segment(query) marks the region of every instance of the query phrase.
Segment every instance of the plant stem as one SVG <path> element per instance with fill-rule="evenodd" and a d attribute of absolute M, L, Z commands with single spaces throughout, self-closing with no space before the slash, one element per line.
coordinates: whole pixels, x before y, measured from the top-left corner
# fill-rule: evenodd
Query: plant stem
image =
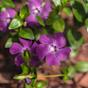
<path fill-rule="evenodd" d="M 42 78 L 43 77 L 48 78 L 59 77 L 64 76 L 61 74 L 56 74 L 54 75 L 37 75 L 37 78 Z"/>
<path fill-rule="evenodd" d="M 61 74 L 49 75 L 38 74 L 37 77 L 37 79 L 42 78 L 49 78 L 58 77 L 62 77 L 64 75 Z M 30 79 L 34 77 L 35 76 L 29 75 L 18 75 L 20 76 L 15 76 L 14 79 L 21 80 L 25 79 L 26 78 L 30 78 Z"/>

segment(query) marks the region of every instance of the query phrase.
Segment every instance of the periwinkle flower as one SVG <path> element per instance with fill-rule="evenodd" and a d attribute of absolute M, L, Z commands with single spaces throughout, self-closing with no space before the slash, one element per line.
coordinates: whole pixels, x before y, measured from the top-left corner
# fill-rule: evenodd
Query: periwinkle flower
<path fill-rule="evenodd" d="M 16 55 L 15 59 L 15 63 L 17 66 L 21 66 L 19 65 L 23 64 L 24 61 L 23 60 L 22 54 L 24 54 L 24 52 L 28 51 L 26 52 L 30 52 L 31 49 L 30 48 L 32 44 L 32 41 L 30 40 L 26 40 L 21 38 L 19 39 L 20 43 L 16 42 L 13 43 L 10 49 L 10 53 L 13 55 Z"/>
<path fill-rule="evenodd" d="M 67 60 L 66 59 L 68 56 L 70 52 L 70 48 L 66 47 L 66 40 L 63 34 L 64 33 L 56 33 L 53 35 L 41 35 L 40 40 L 39 38 L 40 43 L 37 47 L 36 49 L 36 53 L 37 55 L 41 60 L 45 60 L 48 65 L 59 65 L 61 61 Z"/>
<path fill-rule="evenodd" d="M 37 23 L 38 22 L 36 18 L 36 16 L 40 16 L 41 18 L 45 20 L 45 18 L 46 20 L 48 16 L 51 11 L 51 4 L 49 0 L 44 0 L 46 1 L 42 0 L 28 0 L 28 5 L 30 10 L 30 14 L 27 18 L 26 21 L 29 23 Z"/>
<path fill-rule="evenodd" d="M 5 32 L 11 19 L 16 15 L 16 11 L 15 10 L 11 8 L 8 8 L 0 12 L 0 31 Z"/>
<path fill-rule="evenodd" d="M 26 84 L 30 84 L 32 82 L 30 78 L 26 78 L 25 80 Z"/>
<path fill-rule="evenodd" d="M 37 68 L 40 64 L 41 65 L 40 59 L 37 57 L 36 52 L 36 48 L 38 45 L 37 41 L 36 43 L 35 41 L 32 45 L 31 50 L 32 54 L 31 61 L 30 62 L 31 66 L 36 67 L 37 65 Z"/>

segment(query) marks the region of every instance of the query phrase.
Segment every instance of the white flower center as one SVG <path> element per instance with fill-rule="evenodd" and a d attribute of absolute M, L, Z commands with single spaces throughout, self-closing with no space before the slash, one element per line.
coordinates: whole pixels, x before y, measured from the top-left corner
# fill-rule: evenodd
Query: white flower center
<path fill-rule="evenodd" d="M 54 52 L 55 50 L 55 48 L 54 47 L 50 45 L 49 48 L 49 50 L 50 52 Z"/>
<path fill-rule="evenodd" d="M 34 6 L 32 7 L 34 14 L 38 14 L 40 11 L 40 7 L 36 7 Z"/>
<path fill-rule="evenodd" d="M 39 11 L 36 9 L 34 11 L 35 14 L 38 14 Z"/>
<path fill-rule="evenodd" d="M 49 51 L 52 52 L 56 52 L 58 49 L 56 43 L 54 43 L 49 46 Z"/>

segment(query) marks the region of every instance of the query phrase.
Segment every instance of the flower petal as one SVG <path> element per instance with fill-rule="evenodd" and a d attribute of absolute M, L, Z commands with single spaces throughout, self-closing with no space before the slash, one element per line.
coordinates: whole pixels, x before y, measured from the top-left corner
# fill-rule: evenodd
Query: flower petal
<path fill-rule="evenodd" d="M 31 52 L 34 53 L 36 53 L 36 48 L 38 45 L 38 43 L 34 42 L 31 48 Z"/>
<path fill-rule="evenodd" d="M 59 58 L 59 62 L 60 61 L 68 60 L 67 59 L 70 53 L 71 49 L 69 48 L 63 48 L 61 49 L 57 52 L 56 53 L 57 61 Z"/>
<path fill-rule="evenodd" d="M 21 52 L 22 46 L 18 43 L 13 43 L 10 49 L 10 53 L 12 54 L 16 54 Z"/>
<path fill-rule="evenodd" d="M 54 33 L 53 39 L 54 43 L 55 41 L 59 49 L 60 48 L 61 48 L 65 46 L 66 44 L 66 40 L 63 34 L 64 33 L 56 33 L 55 35 Z"/>
<path fill-rule="evenodd" d="M 53 53 L 49 54 L 46 56 L 46 63 L 49 65 L 59 65 L 58 61 L 59 62 L 58 60 L 57 62 L 57 56 L 56 58 L 55 54 L 51 54 Z"/>
<path fill-rule="evenodd" d="M 51 37 L 47 35 L 41 35 L 39 41 L 43 44 L 49 44 L 53 41 L 49 38 Z"/>
<path fill-rule="evenodd" d="M 30 62 L 31 66 L 35 66 L 33 67 L 38 66 L 40 65 L 40 60 L 37 56 L 33 56 Z"/>
<path fill-rule="evenodd" d="M 9 13 L 7 11 L 4 11 L 0 12 L 0 20 L 2 20 L 6 19 L 10 17 Z"/>
<path fill-rule="evenodd" d="M 30 78 L 26 78 L 25 81 L 25 83 L 29 84 L 28 85 L 32 82 Z"/>
<path fill-rule="evenodd" d="M 43 0 L 28 0 L 29 3 L 28 3 L 30 10 L 33 6 L 37 7 L 41 6 Z"/>
<path fill-rule="evenodd" d="M 44 59 L 44 58 L 49 52 L 48 46 L 46 45 L 41 44 L 37 46 L 36 51 L 36 55 L 37 55 L 39 59 Z"/>
<path fill-rule="evenodd" d="M 8 24 L 8 22 L 6 21 L 1 21 L 0 19 L 0 31 L 5 32 L 7 28 Z"/>
<path fill-rule="evenodd" d="M 62 49 L 59 51 L 55 53 L 51 53 L 46 56 L 46 63 L 49 65 L 60 65 L 61 60 L 62 61 L 65 61 L 69 55 L 71 50 L 69 49 L 71 48 L 66 48 Z"/>
<path fill-rule="evenodd" d="M 48 16 L 51 11 L 51 4 L 49 0 L 47 0 L 44 2 L 45 4 L 41 12 L 41 15 L 43 19 L 47 19 Z"/>
<path fill-rule="evenodd" d="M 11 8 L 7 8 L 6 11 L 9 13 L 10 17 L 11 18 L 12 18 L 16 15 L 16 11 L 15 10 Z"/>
<path fill-rule="evenodd" d="M 21 55 L 20 54 L 15 57 L 15 62 L 16 66 L 21 66 L 24 62 Z"/>
<path fill-rule="evenodd" d="M 37 20 L 35 16 L 33 15 L 35 14 L 31 14 L 26 18 L 26 22 L 30 24 L 28 25 L 35 23 L 37 23 Z"/>
<path fill-rule="evenodd" d="M 19 39 L 20 43 L 24 46 L 29 48 L 31 46 L 32 42 L 32 41 L 20 38 Z"/>

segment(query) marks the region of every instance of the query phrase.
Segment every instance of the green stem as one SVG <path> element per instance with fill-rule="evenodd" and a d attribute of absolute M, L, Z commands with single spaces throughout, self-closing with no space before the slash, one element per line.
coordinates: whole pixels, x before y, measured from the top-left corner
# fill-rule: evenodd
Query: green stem
<path fill-rule="evenodd" d="M 64 75 L 60 74 L 56 74 L 54 75 L 37 75 L 37 78 L 44 78 L 42 77 L 46 78 L 50 78 L 57 77 L 62 77 Z M 25 79 L 26 78 L 30 78 L 30 79 L 35 77 L 31 75 L 18 75 L 20 76 L 15 76 L 14 79 L 21 80 Z"/>

